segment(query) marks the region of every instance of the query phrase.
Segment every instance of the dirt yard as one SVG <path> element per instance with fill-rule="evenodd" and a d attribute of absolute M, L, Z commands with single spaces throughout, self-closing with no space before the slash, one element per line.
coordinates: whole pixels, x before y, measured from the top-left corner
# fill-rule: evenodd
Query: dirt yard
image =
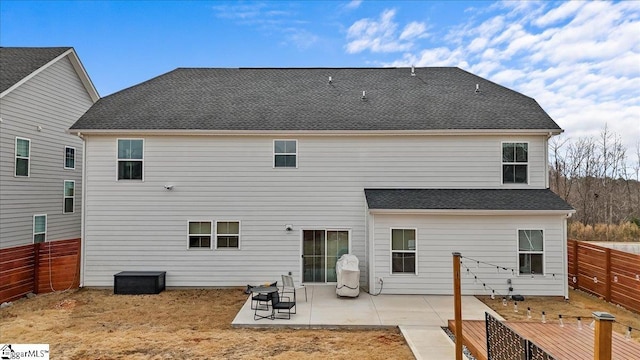
<path fill-rule="evenodd" d="M 183 359 L 262 359 L 413 359 L 412 353 L 398 330 L 345 330 L 235 329 L 229 325 L 247 298 L 241 289 L 174 290 L 165 291 L 158 295 L 116 296 L 109 290 L 80 289 L 66 292 L 40 295 L 32 299 L 23 299 L 0 311 L 0 343 L 49 343 L 53 359 Z M 512 302 L 505 308 L 500 299 L 492 300 L 486 296 L 480 298 L 507 319 L 526 319 L 526 306 L 532 307 L 534 320 L 539 321 L 541 311 L 545 309 L 549 321 L 557 321 L 557 313 L 567 316 L 583 316 L 585 326 L 589 325 L 592 311 L 606 311 L 614 314 L 619 322 L 640 328 L 640 316 L 580 292 L 571 290 L 569 303 L 560 298 L 528 298 L 519 305 L 519 313 L 514 313 Z M 640 342 L 640 332 L 633 331 L 635 340 Z M 622 334 L 625 329 L 617 324 L 614 329 Z M 566 324 L 575 324 L 576 318 L 568 318 Z"/>
<path fill-rule="evenodd" d="M 278 359 L 412 359 L 413 355 L 399 330 L 339 330 L 237 329 L 230 327 L 231 322 L 248 297 L 239 289 L 171 290 L 155 295 L 126 296 L 113 294 L 110 290 L 81 289 L 62 293 L 47 294 L 14 302 L 13 306 L 0 310 L 0 343 L 49 343 L 53 359 L 259 359 L 263 358 Z"/>

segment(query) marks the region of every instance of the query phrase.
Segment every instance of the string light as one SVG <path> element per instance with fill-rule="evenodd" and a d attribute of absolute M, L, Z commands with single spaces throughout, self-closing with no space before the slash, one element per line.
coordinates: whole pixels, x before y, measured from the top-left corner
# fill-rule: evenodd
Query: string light
<path fill-rule="evenodd" d="M 563 319 L 561 313 L 559 316 L 559 323 L 560 327 L 564 327 L 564 324 Z"/>
<path fill-rule="evenodd" d="M 615 283 L 619 282 L 618 281 L 618 276 L 616 275 L 614 275 L 614 279 L 613 277 Z"/>
<path fill-rule="evenodd" d="M 527 307 L 527 318 L 530 319 L 532 318 L 531 312 L 531 308 L 529 307 Z"/>
<path fill-rule="evenodd" d="M 631 334 L 632 328 L 630 325 L 627 329 L 626 333 L 625 334 L 625 339 L 626 341 L 630 341 L 631 339 Z"/>
<path fill-rule="evenodd" d="M 491 298 L 493 300 L 495 300 L 495 290 L 492 289 Z"/>
<path fill-rule="evenodd" d="M 517 313 L 518 313 L 518 303 L 516 302 L 514 302 L 514 312 Z"/>
<path fill-rule="evenodd" d="M 590 323 L 589 327 L 591 330 L 595 330 L 595 320 L 594 320 Z"/>
<path fill-rule="evenodd" d="M 572 279 L 573 283 L 577 283 L 577 277 L 575 276 L 574 275 Z"/>
<path fill-rule="evenodd" d="M 577 318 L 577 328 L 578 330 L 582 330 L 583 326 L 582 328 L 582 321 L 580 316 L 578 317 Z"/>
<path fill-rule="evenodd" d="M 542 311 L 542 323 L 546 323 L 546 316 L 545 311 Z"/>
<path fill-rule="evenodd" d="M 502 300 L 502 305 L 506 307 L 507 306 L 507 302 L 506 297 L 503 297 Z"/>
<path fill-rule="evenodd" d="M 594 276 L 593 279 L 594 283 L 596 283 L 597 285 L 598 281 L 597 276 Z"/>

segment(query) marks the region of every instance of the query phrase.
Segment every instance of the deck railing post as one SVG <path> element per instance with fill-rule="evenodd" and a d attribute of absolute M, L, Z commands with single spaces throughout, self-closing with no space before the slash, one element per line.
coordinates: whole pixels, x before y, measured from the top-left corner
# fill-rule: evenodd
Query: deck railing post
<path fill-rule="evenodd" d="M 39 292 L 39 283 L 40 261 L 40 252 L 42 243 L 35 243 L 33 247 L 34 265 L 34 272 L 33 276 L 34 286 L 33 293 L 38 294 Z"/>
<path fill-rule="evenodd" d="M 605 250 L 605 270 L 606 274 L 605 293 L 605 299 L 607 302 L 611 302 L 611 284 L 613 280 L 613 277 L 611 273 L 611 249 L 607 248 Z"/>
<path fill-rule="evenodd" d="M 612 360 L 612 327 L 615 317 L 609 313 L 603 312 L 592 312 L 595 319 L 594 351 L 594 360 Z"/>
<path fill-rule="evenodd" d="M 455 339 L 455 352 L 456 360 L 463 360 L 462 345 L 463 340 L 462 329 L 461 290 L 460 267 L 460 260 L 461 254 L 458 252 L 453 252 L 453 276 L 454 298 Z"/>

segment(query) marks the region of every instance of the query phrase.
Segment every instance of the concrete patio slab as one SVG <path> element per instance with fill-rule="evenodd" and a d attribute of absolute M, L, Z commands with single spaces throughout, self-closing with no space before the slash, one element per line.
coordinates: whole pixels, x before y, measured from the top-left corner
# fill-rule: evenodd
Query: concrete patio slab
<path fill-rule="evenodd" d="M 455 358 L 453 342 L 441 328 L 447 325 L 448 320 L 454 318 L 453 296 L 422 295 L 385 295 L 373 296 L 361 291 L 357 298 L 341 298 L 336 295 L 334 285 L 307 285 L 308 301 L 304 301 L 304 294 L 298 291 L 296 313 L 290 320 L 282 319 L 266 319 L 254 320 L 254 310 L 250 310 L 251 302 L 249 297 L 232 322 L 232 327 L 249 327 L 253 328 L 276 327 L 299 328 L 364 328 L 399 327 L 402 333 L 417 359 L 448 359 Z M 464 320 L 473 320 L 484 319 L 485 310 L 501 320 L 500 316 L 473 296 L 462 296 L 462 314 Z"/>

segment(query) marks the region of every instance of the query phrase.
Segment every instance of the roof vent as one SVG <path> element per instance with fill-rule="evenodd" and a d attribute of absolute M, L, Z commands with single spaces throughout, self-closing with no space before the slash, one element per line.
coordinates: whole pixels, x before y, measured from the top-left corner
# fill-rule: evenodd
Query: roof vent
<path fill-rule="evenodd" d="M 365 92 L 363 89 L 362 94 L 361 100 L 366 101 L 366 90 Z"/>
<path fill-rule="evenodd" d="M 479 85 L 480 84 L 476 84 L 475 94 L 476 92 L 476 94 L 480 92 Z"/>
<path fill-rule="evenodd" d="M 329 76 L 328 84 L 332 84 L 332 78 L 333 77 Z"/>
<path fill-rule="evenodd" d="M 415 68 L 412 64 L 411 71 L 411 76 L 416 76 L 415 69 Z"/>

